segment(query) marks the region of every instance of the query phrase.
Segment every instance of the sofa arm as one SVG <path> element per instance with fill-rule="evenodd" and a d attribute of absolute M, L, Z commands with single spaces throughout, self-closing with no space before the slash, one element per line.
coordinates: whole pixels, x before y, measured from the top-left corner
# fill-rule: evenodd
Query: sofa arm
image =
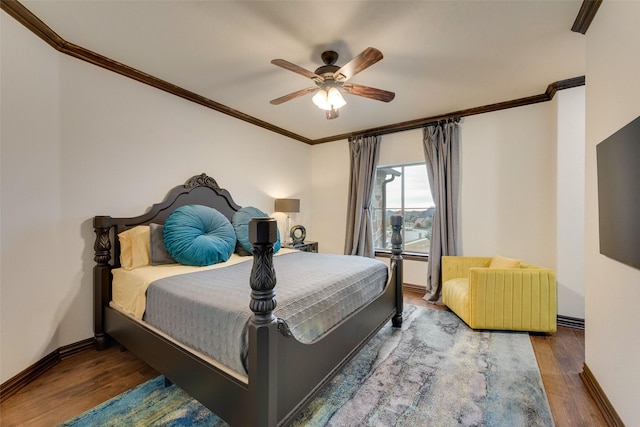
<path fill-rule="evenodd" d="M 492 257 L 476 257 L 454 256 L 442 256 L 441 266 L 442 282 L 443 283 L 451 279 L 460 278 L 469 278 L 469 269 L 476 267 L 487 267 L 491 264 Z"/>
<path fill-rule="evenodd" d="M 557 288 L 555 272 L 548 269 L 522 268 L 505 269 L 471 268 L 469 275 L 470 312 L 471 322 L 477 327 L 518 330 L 555 332 L 556 328 L 557 308 Z"/>

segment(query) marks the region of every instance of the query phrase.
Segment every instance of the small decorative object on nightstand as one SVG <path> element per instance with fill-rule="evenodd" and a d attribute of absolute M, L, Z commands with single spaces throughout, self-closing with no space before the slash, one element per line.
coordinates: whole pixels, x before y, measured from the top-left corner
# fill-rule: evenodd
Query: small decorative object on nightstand
<path fill-rule="evenodd" d="M 304 240 L 306 236 L 306 230 L 304 226 L 300 225 L 294 225 L 290 230 L 290 236 L 293 242 L 293 245 L 298 245 L 304 243 Z"/>
<path fill-rule="evenodd" d="M 294 244 L 284 244 L 283 247 L 294 249 L 305 252 L 310 252 L 317 253 L 318 251 L 318 243 L 313 241 L 310 241 L 306 242 L 297 244 L 293 243 Z"/>

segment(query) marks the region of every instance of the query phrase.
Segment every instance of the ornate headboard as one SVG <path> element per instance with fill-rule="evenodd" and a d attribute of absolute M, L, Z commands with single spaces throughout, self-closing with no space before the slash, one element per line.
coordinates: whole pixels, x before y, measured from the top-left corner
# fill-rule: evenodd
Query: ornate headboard
<path fill-rule="evenodd" d="M 127 218 L 115 218 L 108 216 L 95 216 L 93 222 L 96 235 L 96 240 L 94 245 L 95 255 L 94 260 L 100 265 L 107 265 L 113 268 L 120 266 L 120 246 L 117 234 L 127 229 L 140 225 L 145 225 L 152 223 L 164 224 L 168 216 L 176 209 L 184 205 L 195 204 L 208 206 L 216 209 L 231 220 L 233 214 L 241 208 L 233 200 L 229 192 L 221 188 L 214 179 L 203 173 L 194 176 L 187 180 L 185 184 L 177 186 L 170 190 L 162 202 L 155 204 L 145 213 L 139 216 Z"/>
<path fill-rule="evenodd" d="M 120 266 L 120 244 L 118 238 L 118 233 L 135 226 L 153 223 L 164 224 L 169 215 L 176 209 L 184 205 L 195 204 L 208 206 L 216 209 L 231 220 L 233 216 L 241 207 L 235 203 L 227 190 L 220 188 L 215 180 L 203 173 L 192 177 L 183 185 L 177 186 L 170 190 L 162 202 L 155 204 L 145 213 L 139 216 L 128 218 L 115 218 L 108 216 L 95 216 L 93 221 L 96 237 L 94 247 L 96 264 L 93 269 L 94 303 L 94 335 L 97 349 L 103 349 L 108 346 L 109 338 L 104 329 L 105 309 L 111 300 L 111 287 L 112 275 L 111 270 Z M 263 292 L 259 294 L 261 299 L 270 298 L 270 294 Z M 261 281 L 256 280 L 257 285 L 251 284 L 251 286 L 263 286 Z M 275 239 L 264 247 L 271 248 Z M 274 223 L 268 226 L 275 227 Z M 257 301 L 258 306 L 262 300 Z M 262 237 L 268 234 L 262 233 Z M 269 275 L 263 275 L 268 279 Z"/>

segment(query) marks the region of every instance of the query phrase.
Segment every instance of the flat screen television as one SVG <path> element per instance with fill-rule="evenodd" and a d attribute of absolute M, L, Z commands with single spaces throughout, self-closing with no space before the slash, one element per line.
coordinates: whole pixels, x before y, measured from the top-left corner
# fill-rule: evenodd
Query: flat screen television
<path fill-rule="evenodd" d="M 599 237 L 600 253 L 608 257 L 636 268 L 640 268 L 640 116 L 596 146 L 597 162 L 599 224 Z"/>

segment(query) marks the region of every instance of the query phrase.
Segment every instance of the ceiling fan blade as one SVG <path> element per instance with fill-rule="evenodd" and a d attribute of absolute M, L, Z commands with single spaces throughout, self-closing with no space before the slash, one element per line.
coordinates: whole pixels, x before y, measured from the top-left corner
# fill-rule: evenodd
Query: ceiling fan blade
<path fill-rule="evenodd" d="M 383 57 L 382 53 L 377 49 L 369 47 L 335 72 L 333 76 L 334 80 L 343 82 L 351 78 L 358 73 L 374 64 L 384 58 Z"/>
<path fill-rule="evenodd" d="M 275 59 L 270 62 L 273 64 L 294 72 L 300 74 L 313 80 L 319 82 L 324 82 L 324 77 L 321 76 L 315 73 L 290 62 L 282 59 Z"/>
<path fill-rule="evenodd" d="M 272 100 L 269 102 L 273 105 L 277 105 L 304 95 L 318 91 L 321 88 L 317 87 L 311 87 L 300 90 L 278 98 Z"/>
<path fill-rule="evenodd" d="M 342 86 L 343 91 L 350 94 L 385 102 L 390 102 L 395 98 L 395 94 L 396 93 L 379 89 L 356 84 L 351 84 L 347 83 Z"/>

